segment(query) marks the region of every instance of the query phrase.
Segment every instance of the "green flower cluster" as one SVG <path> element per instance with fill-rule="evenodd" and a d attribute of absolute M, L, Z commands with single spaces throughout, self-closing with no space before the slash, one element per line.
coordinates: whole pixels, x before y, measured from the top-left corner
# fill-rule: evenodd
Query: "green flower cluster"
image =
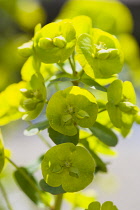
<path fill-rule="evenodd" d="M 31 41 L 22 45 L 19 49 L 19 53 L 25 57 L 29 57 L 25 63 L 21 71 L 22 83 L 12 85 L 0 94 L 0 98 L 5 102 L 0 101 L 1 113 L 0 118 L 3 124 L 22 117 L 23 120 L 31 121 L 38 117 L 37 123 L 29 126 L 25 131 L 25 135 L 33 135 L 47 128 L 49 136 L 56 145 L 47 151 L 41 164 L 43 177 L 45 179 L 40 182 L 43 189 L 53 194 L 59 194 L 67 192 L 76 192 L 83 189 L 91 183 L 95 172 L 107 172 L 107 164 L 102 161 L 97 153 L 112 155 L 115 153 L 110 147 L 116 146 L 118 139 L 113 130 L 115 127 L 124 137 L 128 134 L 134 122 L 140 123 L 140 112 L 136 104 L 136 97 L 134 89 L 130 81 L 123 82 L 117 78 L 117 74 L 121 71 L 123 64 L 123 54 L 119 42 L 116 37 L 106 32 L 96 28 L 92 28 L 92 22 L 90 18 L 85 16 L 81 16 L 71 19 L 66 19 L 51 23 L 43 27 L 36 25 L 34 36 Z M 97 202 L 89 205 L 88 210 L 96 209 L 97 210 L 118 210 L 111 202 L 107 202 L 101 205 Z M 0 142 L 0 148 L 2 159 L 4 158 L 4 152 L 2 142 Z M 46 113 L 43 109 L 46 102 Z M 81 135 L 81 130 L 86 133 Z M 43 116 L 44 121 L 39 120 Z M 25 170 L 27 176 L 29 171 Z M 0 168 L 3 168 L 3 163 Z"/>

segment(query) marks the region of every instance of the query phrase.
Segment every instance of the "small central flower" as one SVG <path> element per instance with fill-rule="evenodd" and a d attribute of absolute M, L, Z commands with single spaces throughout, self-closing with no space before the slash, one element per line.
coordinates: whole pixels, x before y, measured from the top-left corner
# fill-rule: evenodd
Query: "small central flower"
<path fill-rule="evenodd" d="M 64 162 L 66 163 L 64 163 L 67 168 L 69 168 L 71 166 L 71 162 L 67 161 Z"/>
<path fill-rule="evenodd" d="M 70 114 L 72 114 L 74 112 L 74 108 L 70 105 L 68 105 L 67 109 Z"/>

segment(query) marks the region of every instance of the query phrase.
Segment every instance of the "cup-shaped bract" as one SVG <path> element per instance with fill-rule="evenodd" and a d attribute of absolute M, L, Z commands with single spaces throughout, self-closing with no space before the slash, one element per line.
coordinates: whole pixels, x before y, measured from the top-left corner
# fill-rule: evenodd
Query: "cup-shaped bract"
<path fill-rule="evenodd" d="M 64 143 L 53 147 L 46 153 L 42 162 L 42 172 L 45 182 L 49 185 L 53 187 L 57 187 L 61 185 L 63 189 L 67 192 L 75 192 L 83 189 L 91 183 L 93 179 L 93 174 L 95 170 L 95 164 L 94 160 L 88 151 L 84 148 L 80 146 L 75 146 L 74 144 L 70 143 Z"/>
<path fill-rule="evenodd" d="M 27 120 L 29 121 L 34 119 L 39 115 L 42 110 L 43 109 L 46 98 L 46 88 L 45 88 L 43 76 L 38 72 L 39 73 L 35 73 L 31 76 L 31 80 L 30 81 L 26 83 L 26 88 L 21 88 L 20 90 L 24 97 L 23 98 L 21 101 L 21 105 L 22 109 L 20 110 L 22 110 L 24 114 L 23 116 L 23 120 Z"/>
<path fill-rule="evenodd" d="M 80 36 L 77 42 L 77 49 L 76 47 L 77 55 L 77 59 L 83 68 L 86 74 L 91 77 L 94 78 L 110 77 L 115 74 L 119 73 L 122 69 L 123 63 L 123 55 L 119 42 L 116 37 L 110 34 L 99 29 L 92 29 L 92 31 L 91 35 L 85 33 Z"/>
<path fill-rule="evenodd" d="M 37 32 L 36 33 L 33 39 L 34 43 L 34 50 L 36 55 L 37 55 L 41 62 L 48 63 L 58 63 L 63 62 L 71 55 L 74 50 L 74 49 L 76 42 L 76 33 L 74 28 L 72 24 L 69 20 L 62 20 L 64 21 L 50 23 L 45 26 Z"/>
<path fill-rule="evenodd" d="M 138 107 L 134 104 L 136 104 L 136 96 L 135 91 L 131 82 L 127 81 L 123 82 L 120 80 L 115 80 L 109 87 L 107 91 L 108 99 L 107 108 L 110 118 L 110 119 L 114 126 L 119 128 L 124 129 L 124 128 L 128 131 L 129 131 L 134 121 L 135 115 L 136 115 L 138 111 Z"/>
<path fill-rule="evenodd" d="M 48 104 L 47 109 L 47 117 L 49 121 L 51 127 L 55 130 L 65 135 L 72 136 L 76 134 L 77 132 L 77 125 L 87 128 L 93 126 L 94 123 L 97 117 L 98 108 L 96 100 L 93 94 L 89 92 L 89 91 L 82 88 L 76 86 L 72 86 L 60 91 L 56 92 L 51 98 Z"/>

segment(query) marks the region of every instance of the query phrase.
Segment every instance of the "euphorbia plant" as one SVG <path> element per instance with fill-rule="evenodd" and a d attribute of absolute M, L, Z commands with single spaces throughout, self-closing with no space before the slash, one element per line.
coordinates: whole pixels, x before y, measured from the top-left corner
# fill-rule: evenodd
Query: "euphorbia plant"
<path fill-rule="evenodd" d="M 99 29 L 92 28 L 91 19 L 83 15 L 72 19 L 67 19 L 49 24 L 43 27 L 37 25 L 35 29 L 35 34 L 31 41 L 22 45 L 19 49 L 19 53 L 28 58 L 21 71 L 23 81 L 17 84 L 10 85 L 0 96 L 2 100 L 1 107 L 0 124 L 3 125 L 13 120 L 17 120 L 21 117 L 30 124 L 24 132 L 25 136 L 37 135 L 44 139 L 40 132 L 47 129 L 49 137 L 55 145 L 39 158 L 33 166 L 29 167 L 18 167 L 8 156 L 5 149 L 1 137 L 0 142 L 0 172 L 2 172 L 6 158 L 16 169 L 14 176 L 16 181 L 26 195 L 38 206 L 47 207 L 52 210 L 61 210 L 62 197 L 67 198 L 67 192 L 77 192 L 84 189 L 94 180 L 94 176 L 101 171 L 107 173 L 107 164 L 100 157 L 100 153 L 109 154 L 113 154 L 111 147 L 115 147 L 118 141 L 117 133 L 127 136 L 135 120 L 139 123 L 139 109 L 136 105 L 136 97 L 134 89 L 130 81 L 120 81 L 117 74 L 121 71 L 123 64 L 123 55 L 120 44 L 116 37 Z M 101 206 L 99 202 L 94 202 L 86 204 L 86 195 L 84 204 L 81 209 L 96 210 L 117 210 L 117 207 L 111 202 L 106 202 Z M 42 174 L 42 178 L 40 182 L 36 179 L 34 174 L 36 170 L 41 170 Z M 56 201 L 53 200 L 53 195 L 56 195 Z M 51 147 L 47 140 L 46 141 L 47 146 Z M 4 191 L 2 184 L 0 188 Z"/>

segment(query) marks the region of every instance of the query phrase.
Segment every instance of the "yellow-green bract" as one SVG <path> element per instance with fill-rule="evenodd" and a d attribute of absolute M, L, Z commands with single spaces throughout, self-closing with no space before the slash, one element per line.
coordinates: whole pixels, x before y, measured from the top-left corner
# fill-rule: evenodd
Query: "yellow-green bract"
<path fill-rule="evenodd" d="M 76 34 L 75 30 L 73 26 L 70 22 L 69 20 L 62 20 L 64 21 L 50 23 L 45 26 L 37 32 L 36 33 L 33 39 L 34 43 L 34 49 L 35 53 L 40 60 L 41 62 L 48 63 L 56 63 L 63 62 L 71 55 L 74 50 L 74 49 L 76 42 Z"/>
<path fill-rule="evenodd" d="M 119 73 L 122 69 L 123 63 L 123 57 L 122 50 L 121 50 L 119 42 L 116 37 L 110 34 L 99 29 L 92 29 L 91 35 L 85 33 L 80 36 L 79 37 L 77 43 L 76 52 L 77 50 L 77 59 L 83 68 L 86 74 L 91 77 L 94 78 L 105 78 L 110 77 L 114 74 L 115 74 Z"/>
<path fill-rule="evenodd" d="M 84 89 L 76 86 L 72 86 L 65 89 L 66 90 L 61 90 L 55 93 L 51 98 L 48 104 L 47 109 L 47 117 L 50 123 L 50 126 L 55 130 L 65 135 L 72 136 L 76 134 L 77 132 L 77 125 L 87 128 L 92 126 L 96 120 L 98 109 L 97 103 L 95 98 L 94 95 L 87 90 Z"/>
<path fill-rule="evenodd" d="M 95 163 L 92 157 L 88 151 L 84 148 L 79 146 L 75 146 L 74 144 L 70 143 L 64 143 L 53 147 L 46 153 L 42 162 L 42 172 L 44 179 L 46 183 L 53 187 L 57 187 L 61 185 L 63 189 L 67 192 L 75 192 L 83 189 L 91 183 L 93 179 L 93 174 L 95 170 Z"/>
<path fill-rule="evenodd" d="M 95 201 L 97 202 L 91 202 L 93 203 L 89 204 L 88 209 L 85 210 L 118 210 L 118 209 L 111 201 L 107 201 L 102 204 L 102 206 L 99 202 Z"/>
<path fill-rule="evenodd" d="M 131 82 L 127 81 L 123 82 L 120 80 L 115 80 L 109 87 L 107 91 L 108 99 L 107 108 L 110 118 L 110 119 L 114 126 L 121 129 L 124 136 L 127 135 L 134 121 L 136 115 L 138 111 L 138 107 L 134 104 L 136 104 L 136 96 L 135 91 Z"/>

